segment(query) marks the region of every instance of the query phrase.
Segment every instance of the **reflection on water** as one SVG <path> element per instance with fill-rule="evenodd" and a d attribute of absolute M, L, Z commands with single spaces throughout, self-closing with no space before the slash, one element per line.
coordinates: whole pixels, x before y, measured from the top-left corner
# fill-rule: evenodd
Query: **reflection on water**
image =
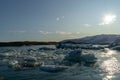
<path fill-rule="evenodd" d="M 105 71 L 111 73 L 112 74 L 118 72 L 119 70 L 120 65 L 119 64 L 116 58 L 114 57 L 111 58 L 103 62 L 101 66 Z"/>
<path fill-rule="evenodd" d="M 106 51 L 101 53 L 101 57 L 105 59 L 102 63 L 100 67 L 101 67 L 101 70 L 102 68 L 105 73 L 106 71 L 106 76 L 102 79 L 105 80 L 113 80 L 113 79 L 115 76 L 115 74 L 120 73 L 120 63 L 117 57 L 115 57 L 120 55 L 118 54 L 119 52 L 113 50 L 107 49 L 104 50 Z"/>
<path fill-rule="evenodd" d="M 105 48 L 103 52 L 102 52 L 100 56 L 103 57 L 114 57 L 112 56 L 117 54 L 118 53 L 114 50 L 110 50 L 109 48 Z"/>

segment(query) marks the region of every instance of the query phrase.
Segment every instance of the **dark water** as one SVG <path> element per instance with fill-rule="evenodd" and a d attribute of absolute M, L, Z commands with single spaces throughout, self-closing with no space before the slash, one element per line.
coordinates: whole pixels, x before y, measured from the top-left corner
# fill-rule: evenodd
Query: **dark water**
<path fill-rule="evenodd" d="M 21 59 L 25 57 L 31 56 L 36 58 L 39 62 L 41 61 L 45 61 L 46 64 L 55 64 L 55 62 L 60 62 L 64 57 L 70 50 L 54 50 L 50 51 L 44 50 L 41 51 L 37 49 L 44 46 L 27 46 L 29 47 L 24 46 L 22 47 L 6 47 L 0 48 L 0 54 L 5 54 L 5 56 L 0 58 L 0 77 L 4 77 L 4 80 L 120 80 L 120 52 L 115 51 L 107 49 L 106 51 L 100 50 L 83 50 L 86 52 L 95 54 L 95 55 L 98 59 L 98 61 L 95 67 L 89 67 L 81 66 L 77 64 L 74 65 L 69 67 L 69 68 L 64 71 L 60 72 L 54 73 L 45 72 L 40 70 L 39 67 L 22 70 L 16 71 L 14 68 L 8 67 L 8 63 L 15 60 Z M 54 48 L 53 44 L 52 46 L 46 46 L 49 47 Z M 28 49 L 33 49 L 32 51 L 28 51 Z"/>

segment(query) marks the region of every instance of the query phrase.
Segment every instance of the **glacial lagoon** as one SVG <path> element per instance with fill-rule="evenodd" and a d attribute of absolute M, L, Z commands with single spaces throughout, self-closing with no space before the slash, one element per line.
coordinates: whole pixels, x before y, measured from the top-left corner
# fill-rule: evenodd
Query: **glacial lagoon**
<path fill-rule="evenodd" d="M 21 62 L 26 59 L 28 58 L 32 58 L 36 60 L 28 60 L 33 62 L 35 61 L 40 64 L 49 65 L 51 65 L 63 66 L 62 64 L 60 65 L 60 64 L 65 57 L 71 50 L 72 49 L 56 49 L 54 45 L 40 45 L 38 46 L 30 46 L 12 47 L 0 47 L 0 79 L 3 80 L 119 80 L 120 76 L 120 52 L 118 51 L 112 50 L 107 48 L 103 50 L 104 49 L 96 50 L 92 50 L 84 49 L 83 48 L 82 53 L 85 54 L 89 53 L 94 54 L 97 59 L 97 62 L 92 66 L 85 66 L 81 64 L 76 63 L 70 66 L 67 66 L 67 68 L 65 70 L 57 72 L 50 72 L 42 71 L 40 68 L 41 65 L 30 67 L 20 68 L 16 68 L 16 64 L 17 62 Z M 41 48 L 46 47 L 51 48 L 49 49 L 43 49 Z"/>

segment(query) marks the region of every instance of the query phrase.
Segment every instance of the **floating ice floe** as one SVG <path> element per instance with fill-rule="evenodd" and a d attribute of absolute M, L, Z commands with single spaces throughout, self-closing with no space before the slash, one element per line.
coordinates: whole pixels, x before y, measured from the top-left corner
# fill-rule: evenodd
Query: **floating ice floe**
<path fill-rule="evenodd" d="M 113 48 L 111 49 L 115 50 L 120 51 L 120 46 L 111 47 Z"/>
<path fill-rule="evenodd" d="M 81 65 L 82 64 L 86 66 L 89 66 L 93 65 L 97 62 L 97 58 L 93 55 L 95 54 L 82 54 L 82 50 L 80 49 L 78 50 L 74 50 L 69 53 L 65 58 L 63 62 L 65 65 L 72 65 L 78 63 Z"/>
<path fill-rule="evenodd" d="M 85 66 L 93 66 L 97 61 L 97 59 L 94 54 L 85 54 L 81 56 L 82 59 L 81 60 Z"/>
<path fill-rule="evenodd" d="M 53 48 L 46 47 L 42 47 L 37 50 L 56 50 Z"/>
<path fill-rule="evenodd" d="M 73 44 L 68 44 L 62 43 L 58 43 L 57 45 L 56 43 L 56 48 L 59 49 L 59 48 L 64 49 L 76 49 L 80 48 L 80 47 Z"/>
<path fill-rule="evenodd" d="M 56 65 L 44 65 L 40 67 L 40 70 L 47 72 L 58 72 L 63 71 L 68 68 L 68 66 L 64 66 Z"/>
<path fill-rule="evenodd" d="M 27 57 L 29 58 L 26 58 L 23 60 L 24 61 L 19 64 L 23 67 L 34 67 L 38 65 L 38 63 L 36 59 L 31 57 Z"/>
<path fill-rule="evenodd" d="M 16 50 L 12 49 L 5 49 L 2 51 L 0 51 L 0 58 L 11 57 L 15 57 L 16 53 L 17 53 Z"/>
<path fill-rule="evenodd" d="M 65 54 L 65 55 L 69 53 L 71 50 L 72 49 L 66 49 L 68 50 L 64 49 L 56 49 L 54 52 L 54 53 L 59 54 Z"/>
<path fill-rule="evenodd" d="M 104 49 L 105 47 L 109 47 L 104 45 L 100 45 L 86 44 L 77 44 L 67 43 L 63 43 L 59 42 L 61 43 L 56 44 L 56 48 L 58 49 L 62 48 L 60 49 L 81 49 L 79 48 L 84 49 L 90 49 L 95 50 Z"/>
<path fill-rule="evenodd" d="M 12 67 L 17 70 L 21 70 L 31 68 L 38 67 L 42 65 L 42 62 L 38 62 L 35 58 L 29 57 L 24 59 L 22 60 L 24 61 L 18 61 L 16 60 L 10 61 L 8 66 L 11 67 Z"/>
<path fill-rule="evenodd" d="M 70 53 L 66 56 L 64 60 L 69 61 L 67 62 L 79 63 L 81 59 L 82 51 L 80 50 L 74 50 L 70 52 L 68 52 Z"/>

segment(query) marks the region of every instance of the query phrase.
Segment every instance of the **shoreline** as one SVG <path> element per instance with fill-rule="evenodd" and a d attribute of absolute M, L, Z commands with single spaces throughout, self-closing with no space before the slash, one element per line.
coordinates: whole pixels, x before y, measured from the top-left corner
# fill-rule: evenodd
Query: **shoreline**
<path fill-rule="evenodd" d="M 19 46 L 17 47 L 21 46 L 25 46 L 36 45 L 54 45 L 58 43 L 59 42 L 42 42 L 30 41 L 20 41 L 18 42 L 0 42 L 0 47 L 4 47 L 15 46 Z"/>

